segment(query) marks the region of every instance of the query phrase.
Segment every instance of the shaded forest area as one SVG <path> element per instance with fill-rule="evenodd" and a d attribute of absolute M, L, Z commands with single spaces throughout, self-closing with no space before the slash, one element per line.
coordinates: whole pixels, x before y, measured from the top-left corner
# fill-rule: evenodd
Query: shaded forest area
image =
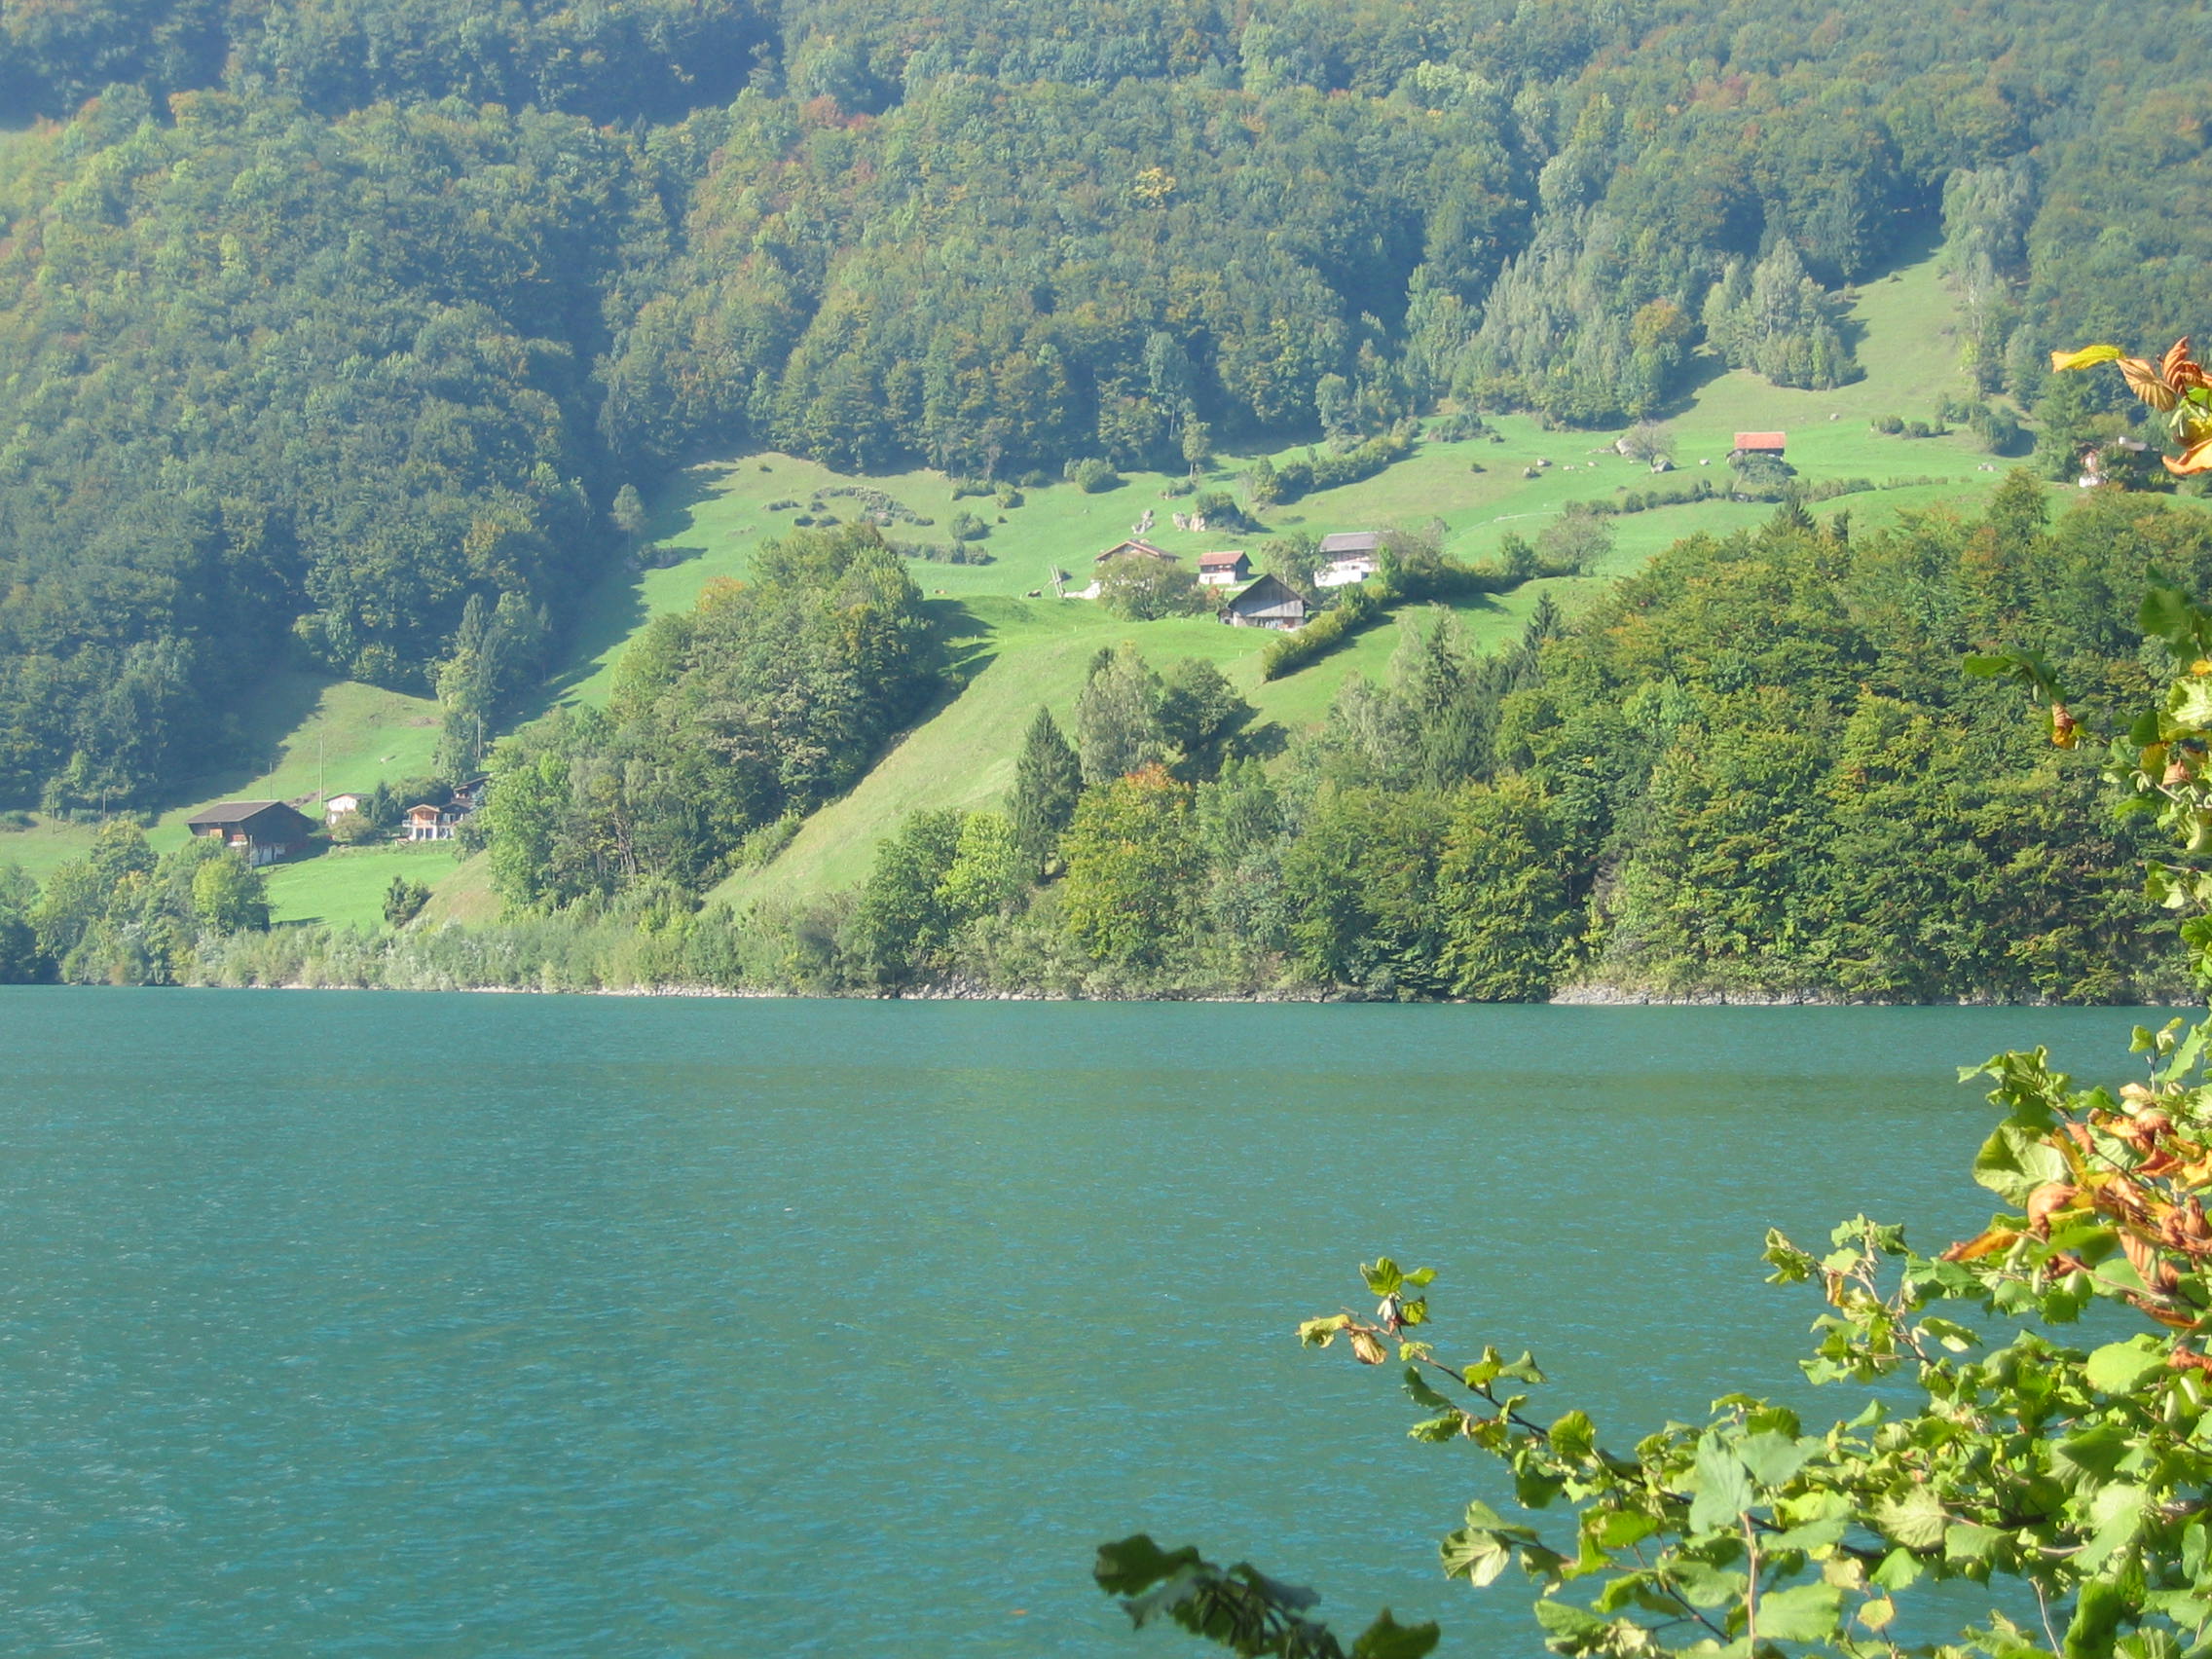
<path fill-rule="evenodd" d="M 687 460 L 772 444 L 853 469 L 919 461 L 964 475 L 1054 477 L 1083 460 L 1178 464 L 1195 449 L 1308 436 L 1353 443 L 1449 400 L 1601 424 L 1656 413 L 1686 388 L 1697 345 L 1786 384 L 1830 385 L 1856 374 L 1840 291 L 1940 228 L 1979 386 L 2036 405 L 2048 345 L 2097 337 L 2159 343 L 2196 321 L 2204 283 L 2212 49 L 2155 10 L 2017 0 L 1928 12 L 1893 1 L 1464 5 L 1431 18 L 1395 3 L 899 5 L 892 0 L 600 4 L 7 4 L 0 5 L 0 119 L 55 123 L 0 143 L 0 806 L 143 803 L 236 741 L 226 715 L 267 668 L 287 657 L 495 712 L 534 681 L 577 591 L 616 552 L 613 502 Z M 2068 381 L 2060 424 L 2092 419 L 2106 390 Z"/>

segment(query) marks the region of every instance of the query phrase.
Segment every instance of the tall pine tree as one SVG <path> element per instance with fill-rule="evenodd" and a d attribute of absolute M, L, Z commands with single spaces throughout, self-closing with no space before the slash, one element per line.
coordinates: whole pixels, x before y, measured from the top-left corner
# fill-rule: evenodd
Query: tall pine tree
<path fill-rule="evenodd" d="M 1073 815 L 1082 785 L 1081 765 L 1077 755 L 1047 709 L 1041 708 L 1028 732 L 1017 765 L 1010 815 L 1016 848 L 1032 871 L 1042 871 Z"/>

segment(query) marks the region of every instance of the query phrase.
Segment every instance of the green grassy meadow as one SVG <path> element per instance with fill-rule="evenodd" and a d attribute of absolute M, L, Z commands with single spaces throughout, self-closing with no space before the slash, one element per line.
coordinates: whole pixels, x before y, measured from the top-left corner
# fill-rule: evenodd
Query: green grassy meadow
<path fill-rule="evenodd" d="M 384 897 L 395 875 L 437 889 L 455 874 L 459 861 L 453 843 L 424 843 L 331 849 L 313 857 L 273 866 L 267 872 L 273 918 L 278 924 L 317 924 L 367 928 L 382 926 Z"/>
<path fill-rule="evenodd" d="M 1134 624 L 1051 592 L 1055 567 L 1088 583 L 1093 555 L 1131 534 L 1148 507 L 1157 515 L 1147 539 L 1186 557 L 1300 527 L 1312 533 L 1442 522 L 1448 552 L 1480 560 L 1510 531 L 1531 537 L 1571 502 L 1606 499 L 1722 469 L 1736 430 L 1784 429 L 1790 461 L 1806 481 L 1864 477 L 1883 487 L 1820 505 L 1867 529 L 1909 509 L 1974 503 L 2012 464 L 1984 456 L 1968 433 L 1916 441 L 1874 433 L 1868 422 L 1884 414 L 1932 421 L 1942 398 L 1965 393 L 1951 298 L 1927 256 L 1861 289 L 1855 312 L 1863 379 L 1832 392 L 1774 388 L 1747 372 L 1711 372 L 1671 415 L 1678 471 L 1663 482 L 1610 449 L 1616 433 L 1546 431 L 1530 416 L 1495 417 L 1497 438 L 1429 445 L 1379 476 L 1268 510 L 1260 535 L 1176 531 L 1170 475 L 1135 472 L 1097 496 L 1055 482 L 1003 512 L 986 497 L 955 501 L 945 476 L 921 470 L 857 481 L 789 455 L 760 455 L 689 468 L 657 503 L 644 538 L 659 568 L 617 567 L 586 600 L 546 702 L 603 702 L 626 645 L 652 615 L 688 607 L 712 580 L 744 578 L 754 550 L 803 515 L 856 518 L 861 503 L 833 492 L 863 484 L 935 523 L 897 527 L 896 539 L 947 542 L 950 516 L 965 507 L 989 521 L 989 565 L 911 564 L 959 672 L 956 688 L 903 736 L 849 795 L 821 809 L 771 866 L 733 875 L 717 893 L 727 900 L 848 884 L 865 874 L 875 843 L 906 814 L 923 808 L 990 806 L 1006 796 L 1020 736 L 1040 705 L 1067 719 L 1088 660 L 1098 647 L 1132 639 L 1157 663 L 1197 655 L 1217 663 L 1284 735 L 1318 721 L 1348 674 L 1382 677 L 1400 630 L 1387 622 L 1282 682 L 1261 685 L 1256 656 L 1266 637 L 1199 618 Z M 240 745 L 246 763 L 195 783 L 192 805 L 232 798 L 284 798 L 313 813 L 325 794 L 426 772 L 437 741 L 433 701 L 298 672 L 280 672 L 253 702 Z M 270 883 L 280 920 L 375 924 L 392 873 L 433 882 L 428 919 L 483 917 L 497 908 L 478 861 L 456 864 L 448 851 L 382 848 L 328 852 L 274 870 Z M 1516 633 L 1543 591 L 1571 614 L 1672 541 L 1695 533 L 1724 535 L 1766 518 L 1766 505 L 1712 500 L 1614 517 L 1615 550 L 1599 571 L 1459 607 L 1472 638 L 1489 645 Z M 0 836 L 0 858 L 41 875 L 87 845 L 91 826 L 38 824 Z M 159 848 L 181 840 L 189 808 L 166 811 L 149 833 Z M 1230 488 L 1252 456 L 1223 457 L 1208 484 Z"/>
<path fill-rule="evenodd" d="M 186 822 L 199 807 L 218 799 L 285 799 L 319 819 L 319 803 L 327 794 L 371 788 L 380 778 L 394 781 L 429 772 L 438 740 L 437 706 L 432 700 L 299 671 L 282 671 L 271 677 L 246 709 L 238 750 L 247 758 L 232 768 L 193 781 L 190 805 L 165 810 L 147 834 L 158 851 L 183 842 Z M 0 863 L 15 863 L 40 878 L 58 863 L 81 854 L 95 831 L 91 824 L 39 821 L 26 830 L 0 833 Z"/>

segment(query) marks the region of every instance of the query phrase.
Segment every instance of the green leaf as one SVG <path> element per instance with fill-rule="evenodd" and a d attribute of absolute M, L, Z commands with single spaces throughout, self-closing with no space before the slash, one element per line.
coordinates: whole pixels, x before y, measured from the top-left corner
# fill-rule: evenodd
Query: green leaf
<path fill-rule="evenodd" d="M 2120 1549 L 2133 1542 L 2142 1529 L 2149 1494 L 2143 1487 L 2118 1483 L 2099 1490 L 2089 1505 L 2095 1531 L 2071 1564 L 2076 1571 L 2092 1573 Z"/>
<path fill-rule="evenodd" d="M 2062 1648 L 2067 1659 L 2087 1659 L 2110 1652 L 2115 1634 L 2129 1609 L 2127 1593 L 2119 1585 L 2108 1581 L 2091 1580 L 2081 1585 L 2075 1614 L 2067 1629 Z"/>
<path fill-rule="evenodd" d="M 1546 1596 L 1535 1604 L 1534 1611 L 1540 1625 L 1553 1636 L 1576 1644 L 1563 1647 L 1563 1651 L 1575 1652 L 1580 1645 L 1605 1638 L 1613 1628 L 1609 1622 L 1579 1606 Z"/>
<path fill-rule="evenodd" d="M 1600 1513 L 1594 1517 L 1593 1533 L 1600 1545 L 1607 1549 L 1619 1549 L 1631 1546 L 1653 1534 L 1658 1529 L 1658 1523 L 1648 1516 L 1637 1511 L 1613 1510 Z"/>
<path fill-rule="evenodd" d="M 1454 1409 L 1451 1402 L 1426 1382 L 1419 1368 L 1409 1364 L 1404 1370 L 1404 1381 L 1407 1393 L 1418 1404 L 1434 1412 Z"/>
<path fill-rule="evenodd" d="M 1410 1288 L 1424 1288 L 1436 1278 L 1436 1270 L 1429 1268 L 1423 1268 L 1405 1274 L 1403 1283 Z"/>
<path fill-rule="evenodd" d="M 1694 1533 L 1736 1526 L 1739 1515 L 1750 1509 L 1756 1500 L 1748 1469 L 1735 1451 L 1709 1434 L 1700 1442 L 1691 1478 L 1692 1502 L 1688 1527 Z"/>
<path fill-rule="evenodd" d="M 1833 1515 L 1802 1523 L 1776 1535 L 1769 1542 L 1769 1548 L 1813 1551 L 1826 1548 L 1841 1541 L 1849 1530 L 1851 1517 L 1847 1513 Z"/>
<path fill-rule="evenodd" d="M 1169 1553 L 1161 1550 L 1148 1534 L 1138 1533 L 1121 1541 L 1100 1545 L 1093 1572 L 1096 1582 L 1108 1594 L 1133 1596 L 1199 1562 L 1198 1550 L 1188 1545 Z"/>
<path fill-rule="evenodd" d="M 2190 680 L 2177 686 L 2170 711 L 2175 720 L 2187 726 L 2200 730 L 2212 725 L 2212 682 L 2201 680 Z M 2187 648 L 2194 648 L 2193 643 Z"/>
<path fill-rule="evenodd" d="M 1870 1583 L 1885 1590 L 1899 1592 L 1908 1589 L 1922 1576 L 1922 1567 L 1907 1549 L 1900 1548 L 1890 1551 L 1869 1575 Z"/>
<path fill-rule="evenodd" d="M 2136 1388 L 2147 1376 L 2167 1370 L 2165 1351 L 2154 1339 L 2140 1335 L 2124 1341 L 2104 1345 L 2090 1353 L 2083 1367 L 2084 1377 L 2092 1387 L 2109 1394 L 2126 1394 Z"/>
<path fill-rule="evenodd" d="M 1896 1543 L 1916 1550 L 1935 1548 L 1941 1543 L 1947 1522 L 1939 1498 L 1934 1491 L 1923 1485 L 1909 1488 L 1900 1495 L 1883 1500 L 1875 1506 L 1873 1519 L 1879 1530 Z"/>
<path fill-rule="evenodd" d="M 1824 1583 L 1810 1583 L 1771 1592 L 1759 1598 L 1757 1605 L 1758 1634 L 1761 1640 L 1818 1642 L 1833 1637 L 1841 1620 L 1841 1588 Z"/>
<path fill-rule="evenodd" d="M 1386 1256 L 1379 1258 L 1372 1266 L 1362 1265 L 1360 1272 L 1369 1291 L 1379 1298 L 1395 1294 L 1404 1282 L 1404 1275 L 1394 1261 Z"/>
<path fill-rule="evenodd" d="M 1975 1562 L 1988 1560 L 2005 1535 L 1995 1529 L 1975 1524 L 1954 1524 L 1946 1529 L 1944 1539 L 1944 1552 L 1946 1560 L 1954 1562 Z"/>
<path fill-rule="evenodd" d="M 2060 1439 L 2053 1450 L 2057 1458 L 2088 1474 L 2101 1478 L 2110 1478 L 2129 1449 L 2129 1437 L 2121 1425 L 2107 1422 L 2098 1424 Z"/>
<path fill-rule="evenodd" d="M 2117 1255 L 2092 1265 L 2090 1277 L 2109 1292 L 2139 1293 L 2146 1288 L 2139 1273 L 2123 1255 Z M 2106 1230 L 2094 1230 L 2102 1234 Z"/>
<path fill-rule="evenodd" d="M 1567 1479 L 1530 1463 L 1515 1469 L 1514 1480 L 1516 1501 L 1528 1509 L 1544 1509 L 1567 1486 Z"/>
<path fill-rule="evenodd" d="M 1567 1413 L 1552 1424 L 1549 1432 L 1552 1453 L 1563 1461 L 1577 1462 L 1589 1456 L 1595 1449 L 1595 1429 L 1587 1415 L 1578 1410 Z"/>
<path fill-rule="evenodd" d="M 2183 590 L 2169 586 L 2151 586 L 2147 590 L 2139 611 L 2139 623 L 2144 634 L 2164 643 L 2179 655 L 2194 656 L 2196 637 L 2196 623 L 2201 613 Z"/>
<path fill-rule="evenodd" d="M 1445 1574 L 1450 1577 L 1465 1577 L 1472 1586 L 1479 1588 L 1493 1582 L 1510 1563 L 1511 1548 L 1493 1531 L 1469 1527 L 1447 1535 L 1439 1546 Z"/>
<path fill-rule="evenodd" d="M 1728 1571 L 1691 1557 L 1683 1557 L 1672 1562 L 1669 1571 L 1690 1605 L 1701 1608 L 1711 1608 L 1730 1604 L 1741 1598 L 1750 1585 L 1748 1575 L 1741 1571 Z"/>
<path fill-rule="evenodd" d="M 1753 1479 L 1765 1488 L 1782 1487 L 1796 1474 L 1824 1443 L 1816 1439 L 1801 1440 L 1777 1432 L 1767 1431 L 1747 1436 L 1736 1449 Z"/>
<path fill-rule="evenodd" d="M 1517 1360 L 1498 1366 L 1495 1376 L 1534 1385 L 1544 1383 L 1547 1380 L 1534 1361 L 1531 1354 L 1525 1350 Z"/>
<path fill-rule="evenodd" d="M 1440 1635 L 1439 1626 L 1433 1622 L 1413 1626 L 1399 1626 L 1386 1607 L 1353 1644 L 1349 1659 L 1423 1659 L 1437 1644 Z"/>
<path fill-rule="evenodd" d="M 2067 1168 L 2060 1154 L 2031 1131 L 2011 1124 L 2003 1124 L 1993 1132 L 1977 1154 L 1972 1171 L 1976 1182 L 1999 1195 L 2016 1208 L 2024 1208 L 2030 1195 L 2039 1188 L 2064 1176 Z"/>

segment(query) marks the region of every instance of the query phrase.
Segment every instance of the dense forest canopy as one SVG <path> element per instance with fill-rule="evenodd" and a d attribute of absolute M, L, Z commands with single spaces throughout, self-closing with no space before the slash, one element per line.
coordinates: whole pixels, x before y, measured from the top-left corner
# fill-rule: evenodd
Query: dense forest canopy
<path fill-rule="evenodd" d="M 525 652 L 500 686 L 474 670 L 470 602 L 541 644 L 618 545 L 608 515 L 617 495 L 695 457 L 773 444 L 850 468 L 918 463 L 1007 479 L 1093 459 L 1180 466 L 1188 441 L 1358 440 L 1449 401 L 1600 424 L 1654 414 L 1683 392 L 1699 344 L 1786 385 L 1833 386 L 1858 373 L 1838 293 L 1936 235 L 1969 313 L 1971 368 L 1984 393 L 2059 400 L 2058 427 L 2091 417 L 2107 388 L 2044 385 L 2052 342 L 2171 339 L 2203 315 L 2212 55 L 2202 18 L 2132 5 L 1984 0 L 1933 13 L 1893 0 L 1466 4 L 1425 11 L 1381 0 L 911 6 L 884 0 L 625 0 L 597 4 L 0 2 L 0 121 L 47 123 L 0 145 L 0 805 L 143 802 L 223 752 L 240 691 L 286 657 L 417 690 L 461 685 L 479 713 L 529 679 Z"/>

